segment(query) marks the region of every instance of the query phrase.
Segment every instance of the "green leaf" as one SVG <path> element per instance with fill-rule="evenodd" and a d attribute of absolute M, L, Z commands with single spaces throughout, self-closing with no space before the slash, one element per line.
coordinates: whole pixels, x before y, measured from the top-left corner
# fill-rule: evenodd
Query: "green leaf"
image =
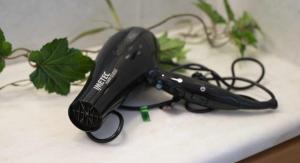
<path fill-rule="evenodd" d="M 235 17 L 233 12 L 228 1 L 229 0 L 224 0 L 224 2 L 223 0 L 226 11 L 228 19 L 228 20 L 232 21 L 235 20 Z"/>
<path fill-rule="evenodd" d="M 0 27 L 0 57 L 3 58 L 7 57 L 7 56 L 11 55 L 12 51 L 12 47 L 11 43 L 7 42 L 4 35 L 3 31 L 2 31 Z"/>
<path fill-rule="evenodd" d="M 1 43 L 0 48 L 0 56 L 3 57 L 7 57 L 12 54 L 12 47 L 11 43 L 10 43 L 6 41 L 5 41 Z"/>
<path fill-rule="evenodd" d="M 159 53 L 159 57 L 160 61 L 168 62 L 173 61 L 180 61 L 184 59 L 185 59 L 187 51 L 187 50 L 184 49 L 185 46 L 185 42 L 179 39 L 177 39 L 169 38 L 167 33 L 165 32 L 163 35 L 158 38 L 158 42 L 160 47 Z"/>
<path fill-rule="evenodd" d="M 245 30 L 251 31 L 254 32 L 256 30 L 260 30 L 260 28 L 256 21 L 246 12 L 244 12 L 242 16 L 242 17 L 239 18 L 235 23 L 234 28 L 239 28 Z"/>
<path fill-rule="evenodd" d="M 85 78 L 85 74 L 91 70 L 94 66 L 94 61 L 87 56 L 82 54 L 79 50 L 68 47 L 68 42 L 66 38 L 60 39 L 55 39 L 51 42 L 43 46 L 40 51 L 32 51 L 29 56 L 29 61 L 36 63 L 36 70 L 30 74 L 30 79 L 33 83 L 35 87 L 39 89 L 44 88 L 50 93 L 55 92 L 58 94 L 65 95 L 69 93 L 70 89 L 70 84 L 75 81 L 80 80 Z"/>
<path fill-rule="evenodd" d="M 257 40 L 254 32 L 246 31 L 242 33 L 243 35 L 243 37 L 246 43 L 247 44 L 255 46 L 257 42 Z"/>
<path fill-rule="evenodd" d="M 0 42 L 1 42 L 5 41 L 5 37 L 3 32 L 0 27 Z"/>
<path fill-rule="evenodd" d="M 247 46 L 250 45 L 254 47 L 256 47 L 257 41 L 256 35 L 256 31 L 260 29 L 258 25 L 254 19 L 246 12 L 244 12 L 244 14 L 237 20 L 235 22 L 231 30 L 230 35 L 231 40 L 236 44 L 239 49 L 242 56 L 243 56 Z"/>
<path fill-rule="evenodd" d="M 4 35 L 3 31 L 2 31 L 0 27 L 0 72 L 2 72 L 5 66 L 5 58 L 12 54 L 12 47 L 11 43 L 7 42 Z"/>
<path fill-rule="evenodd" d="M 0 72 L 2 72 L 5 66 L 5 62 L 4 59 L 0 58 Z"/>
<path fill-rule="evenodd" d="M 185 42 L 179 39 L 169 38 L 167 33 L 166 32 L 158 38 L 158 42 L 160 47 L 159 54 L 159 59 L 161 62 L 165 62 L 169 63 L 176 62 L 174 63 L 184 60 L 186 57 L 186 53 L 189 51 L 185 49 Z M 165 70 L 169 70 L 173 68 L 174 66 L 167 64 L 160 64 L 160 67 Z"/>
<path fill-rule="evenodd" d="M 199 1 L 194 4 L 199 8 L 199 9 L 206 13 L 211 20 L 214 24 L 222 24 L 226 22 L 224 18 L 213 8 L 211 4 L 208 3 L 203 0 L 197 0 Z"/>

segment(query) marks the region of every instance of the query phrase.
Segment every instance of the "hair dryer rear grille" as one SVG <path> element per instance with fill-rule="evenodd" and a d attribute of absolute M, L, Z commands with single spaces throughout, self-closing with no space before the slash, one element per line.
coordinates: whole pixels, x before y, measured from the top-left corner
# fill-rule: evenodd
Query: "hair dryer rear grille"
<path fill-rule="evenodd" d="M 93 106 L 88 103 L 82 102 L 83 101 L 78 101 L 72 106 L 69 112 L 70 117 L 73 123 L 79 128 L 85 131 L 92 131 L 96 130 L 101 126 L 102 118 L 99 114 L 97 110 Z"/>

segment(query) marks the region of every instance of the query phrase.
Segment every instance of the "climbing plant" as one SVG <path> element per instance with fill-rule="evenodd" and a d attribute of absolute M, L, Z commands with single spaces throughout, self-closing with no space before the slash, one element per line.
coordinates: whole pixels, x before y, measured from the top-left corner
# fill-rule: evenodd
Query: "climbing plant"
<path fill-rule="evenodd" d="M 87 75 L 94 67 L 94 61 L 87 55 L 93 53 L 99 53 L 100 49 L 95 51 L 74 48 L 69 45 L 85 37 L 108 30 L 113 30 L 118 31 L 124 29 L 120 18 L 111 0 L 105 0 L 113 19 L 113 22 L 107 21 L 106 25 L 84 31 L 68 41 L 68 38 L 56 38 L 42 46 L 39 50 L 33 50 L 25 48 L 13 48 L 12 44 L 5 37 L 4 32 L 0 29 L 0 73 L 4 70 L 6 61 L 22 57 L 28 61 L 29 66 L 34 68 L 33 72 L 29 75 L 29 79 L 23 79 L 1 86 L 0 90 L 9 86 L 20 86 L 31 83 L 38 89 L 43 89 L 50 93 L 56 93 L 62 95 L 67 95 L 70 91 L 70 85 L 78 85 L 86 79 Z M 203 0 L 199 0 L 193 4 L 200 9 L 204 13 L 208 16 L 212 26 L 207 26 L 208 23 L 204 21 L 198 14 L 186 13 L 172 15 L 151 26 L 145 28 L 151 30 L 160 26 L 174 19 L 184 18 L 195 19 L 201 24 L 202 28 L 201 32 L 204 33 L 207 42 L 213 47 L 218 47 L 224 45 L 230 41 L 239 48 L 241 56 L 243 57 L 248 46 L 256 46 L 257 41 L 256 34 L 260 29 L 255 20 L 251 17 L 249 13 L 244 12 L 242 16 L 236 19 L 236 16 L 227 0 L 223 0 L 227 15 L 226 19 L 210 4 Z M 184 60 L 188 51 L 185 47 L 186 41 L 183 39 L 169 37 L 168 31 L 157 37 L 159 45 L 159 58 L 162 68 L 168 69 L 172 63 L 177 63 Z M 193 34 L 190 32 L 184 35 L 186 37 L 200 37 L 199 33 Z M 228 40 L 219 44 L 220 35 Z M 223 33 L 218 32 L 218 26 L 223 26 Z"/>

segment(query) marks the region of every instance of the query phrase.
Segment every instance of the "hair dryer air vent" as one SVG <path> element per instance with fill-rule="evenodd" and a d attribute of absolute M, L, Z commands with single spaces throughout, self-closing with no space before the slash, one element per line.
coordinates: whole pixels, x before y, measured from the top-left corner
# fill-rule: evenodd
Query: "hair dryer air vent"
<path fill-rule="evenodd" d="M 95 108 L 95 107 L 90 104 L 86 102 L 80 101 L 78 101 L 70 107 L 69 114 L 71 120 L 76 126 L 82 130 L 87 131 L 94 131 L 98 129 L 101 126 L 102 120 L 101 116 Z"/>

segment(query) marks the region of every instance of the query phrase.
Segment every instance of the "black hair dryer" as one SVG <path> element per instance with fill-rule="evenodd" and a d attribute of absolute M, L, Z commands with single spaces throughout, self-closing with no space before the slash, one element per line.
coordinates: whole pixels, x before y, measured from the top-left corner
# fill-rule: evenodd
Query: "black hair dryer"
<path fill-rule="evenodd" d="M 137 27 L 133 27 L 122 31 L 121 31 L 112 36 L 103 47 L 96 59 L 96 64 L 94 69 L 91 73 L 83 89 L 72 103 L 69 108 L 68 114 L 70 119 L 75 126 L 82 130 L 87 132 L 90 137 L 91 132 L 95 131 L 101 127 L 104 118 L 111 113 L 118 114 L 120 119 L 122 117 L 115 111 L 123 101 L 129 92 L 139 83 L 145 81 L 147 72 L 157 66 L 157 47 L 156 39 L 152 33 L 142 28 Z M 106 142 L 111 140 L 119 134 L 117 133 L 111 137 L 100 142 Z"/>
<path fill-rule="evenodd" d="M 190 104 L 195 104 L 209 108 L 218 109 L 256 109 L 277 108 L 277 102 L 274 95 L 269 91 L 272 99 L 267 101 L 260 101 L 240 95 L 234 94 L 228 91 L 204 81 L 201 81 L 178 74 L 161 71 L 158 66 L 158 45 L 155 36 L 148 30 L 138 27 L 133 27 L 121 31 L 112 36 L 106 43 L 97 57 L 95 67 L 82 90 L 72 103 L 69 108 L 68 114 L 70 119 L 75 126 L 86 132 L 89 137 L 93 140 L 100 143 L 105 143 L 110 141 L 117 137 L 121 130 L 123 125 L 123 119 L 119 112 L 115 111 L 122 103 L 130 91 L 140 83 L 146 82 L 173 95 L 176 99 L 182 99 L 186 101 Z M 101 128 L 104 119 L 108 114 L 113 114 L 117 115 L 120 121 L 119 127 L 113 135 L 104 139 L 100 139 L 93 135 L 93 132 Z M 194 112 L 202 112 L 195 110 L 190 110 Z M 265 87 L 259 86 L 265 90 Z"/>

